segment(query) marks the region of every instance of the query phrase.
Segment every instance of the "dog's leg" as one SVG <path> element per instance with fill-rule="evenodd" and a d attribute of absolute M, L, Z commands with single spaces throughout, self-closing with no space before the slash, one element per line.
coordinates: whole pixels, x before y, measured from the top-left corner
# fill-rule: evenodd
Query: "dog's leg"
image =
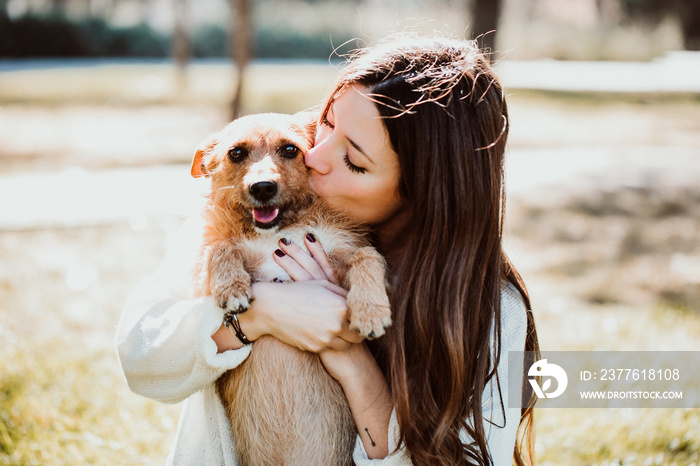
<path fill-rule="evenodd" d="M 222 308 L 231 313 L 241 313 L 248 309 L 252 297 L 251 278 L 245 267 L 242 253 L 231 241 L 221 241 L 210 246 L 207 256 L 207 268 L 209 276 L 209 286 L 217 304 Z"/>
<path fill-rule="evenodd" d="M 349 269 L 346 276 L 346 283 L 349 287 L 347 298 L 348 307 L 350 314 L 350 328 L 356 331 L 364 337 L 370 339 L 377 338 L 385 333 L 385 328 L 391 324 L 391 310 L 386 290 L 385 271 L 385 262 L 382 256 L 372 247 L 363 247 L 355 251 L 349 262 Z"/>

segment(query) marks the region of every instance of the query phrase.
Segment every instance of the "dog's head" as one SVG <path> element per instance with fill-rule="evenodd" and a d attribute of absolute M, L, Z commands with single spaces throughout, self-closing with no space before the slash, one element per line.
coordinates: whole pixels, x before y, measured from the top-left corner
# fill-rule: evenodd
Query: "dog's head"
<path fill-rule="evenodd" d="M 212 202 L 239 211 L 245 220 L 249 220 L 257 228 L 268 229 L 278 226 L 283 219 L 312 201 L 313 195 L 307 180 L 307 169 L 304 163 L 304 154 L 312 147 L 315 130 L 316 115 L 307 112 L 294 115 L 276 114 L 261 114 L 242 117 L 234 121 L 221 131 L 204 140 L 197 149 L 192 164 L 191 172 L 194 177 L 206 176 L 212 179 Z"/>

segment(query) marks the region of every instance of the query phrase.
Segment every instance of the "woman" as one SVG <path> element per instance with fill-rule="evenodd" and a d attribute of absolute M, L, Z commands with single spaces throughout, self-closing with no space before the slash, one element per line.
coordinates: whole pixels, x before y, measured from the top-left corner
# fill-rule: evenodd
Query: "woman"
<path fill-rule="evenodd" d="M 507 409 L 507 377 L 522 379 L 522 366 L 509 373 L 507 351 L 537 350 L 537 338 L 524 285 L 501 248 L 504 207 L 503 160 L 508 124 L 506 106 L 500 86 L 488 62 L 471 42 L 436 39 L 405 39 L 363 50 L 349 61 L 324 108 L 314 148 L 305 155 L 313 188 L 333 207 L 372 227 L 376 245 L 387 259 L 392 288 L 391 299 L 393 322 L 384 338 L 365 344 L 347 327 L 345 291 L 333 283 L 321 245 L 309 236 L 305 242 L 311 256 L 296 245 L 281 245 L 274 259 L 289 272 L 295 283 L 256 283 L 251 308 L 239 318 L 241 329 L 251 341 L 267 333 L 297 347 L 319 353 L 327 370 L 343 387 L 358 427 L 359 439 L 353 460 L 358 464 L 384 458 L 383 464 L 505 464 L 530 462 L 532 442 L 530 437 L 531 409 Z M 226 456 L 234 447 L 223 410 L 211 386 L 221 373 L 239 364 L 249 353 L 221 324 L 221 312 L 208 297 L 192 301 L 163 285 L 179 283 L 162 276 L 141 286 L 133 295 L 120 324 L 118 347 L 126 376 L 133 390 L 160 401 L 175 402 L 189 397 L 170 459 L 173 463 L 235 462 Z M 518 424 L 526 438 L 516 442 Z M 521 451 L 527 443 L 529 456 Z"/>

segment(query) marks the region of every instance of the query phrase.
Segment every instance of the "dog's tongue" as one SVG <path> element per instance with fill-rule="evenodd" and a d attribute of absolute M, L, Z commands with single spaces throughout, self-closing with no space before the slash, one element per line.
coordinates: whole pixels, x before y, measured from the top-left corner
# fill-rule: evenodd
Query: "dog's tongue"
<path fill-rule="evenodd" d="M 260 223 L 267 223 L 271 222 L 276 219 L 279 212 L 279 208 L 257 208 L 253 210 L 253 214 L 256 221 Z"/>

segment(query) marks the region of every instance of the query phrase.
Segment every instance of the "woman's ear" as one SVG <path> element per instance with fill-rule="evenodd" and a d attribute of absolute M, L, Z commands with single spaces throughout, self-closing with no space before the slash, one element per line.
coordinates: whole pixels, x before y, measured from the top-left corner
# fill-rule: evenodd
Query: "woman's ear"
<path fill-rule="evenodd" d="M 213 155 L 213 149 L 219 143 L 218 133 L 217 133 L 210 136 L 199 144 L 194 155 L 191 168 L 191 175 L 196 178 L 203 176 L 208 177 L 216 167 L 218 163 Z"/>

